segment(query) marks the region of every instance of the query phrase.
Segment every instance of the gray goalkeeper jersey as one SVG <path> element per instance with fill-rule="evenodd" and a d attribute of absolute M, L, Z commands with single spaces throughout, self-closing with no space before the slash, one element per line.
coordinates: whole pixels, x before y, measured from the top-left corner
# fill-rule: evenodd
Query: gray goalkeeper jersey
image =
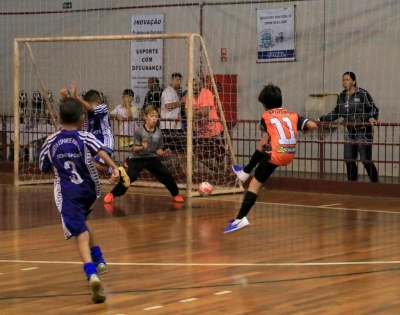
<path fill-rule="evenodd" d="M 133 152 L 132 158 L 143 158 L 158 157 L 156 151 L 159 149 L 163 149 L 164 146 L 163 135 L 160 129 L 157 127 L 152 131 L 148 131 L 145 126 L 146 125 L 142 125 L 135 130 L 134 134 L 135 142 L 134 146 L 141 146 L 142 140 L 144 139 L 148 139 L 148 147 L 144 150 L 137 152 Z"/>

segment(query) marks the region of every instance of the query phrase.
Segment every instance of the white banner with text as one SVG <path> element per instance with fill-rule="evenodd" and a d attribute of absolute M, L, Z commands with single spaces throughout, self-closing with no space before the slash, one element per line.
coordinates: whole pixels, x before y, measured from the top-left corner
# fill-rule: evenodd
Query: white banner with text
<path fill-rule="evenodd" d="M 131 43 L 131 87 L 135 94 L 134 102 L 137 107 L 142 107 L 148 88 L 147 83 L 149 77 L 157 77 L 160 82 L 160 86 L 162 86 L 163 70 L 163 39 L 151 39 L 149 40 L 133 40 Z M 145 35 L 164 34 L 164 14 L 146 14 L 138 15 L 132 15 L 131 24 L 131 35 Z"/>
<path fill-rule="evenodd" d="M 291 61 L 295 60 L 295 7 L 293 6 L 283 8 L 263 9 L 257 9 L 257 30 L 258 34 L 257 47 L 258 56 L 257 57 L 257 62 Z"/>

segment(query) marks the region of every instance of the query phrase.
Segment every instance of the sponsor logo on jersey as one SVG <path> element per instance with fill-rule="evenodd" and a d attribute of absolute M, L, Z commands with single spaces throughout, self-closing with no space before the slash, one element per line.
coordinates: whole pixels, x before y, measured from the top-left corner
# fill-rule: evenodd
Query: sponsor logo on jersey
<path fill-rule="evenodd" d="M 294 147 L 277 147 L 277 152 L 280 153 L 285 153 L 294 154 L 296 152 L 296 148 Z"/>

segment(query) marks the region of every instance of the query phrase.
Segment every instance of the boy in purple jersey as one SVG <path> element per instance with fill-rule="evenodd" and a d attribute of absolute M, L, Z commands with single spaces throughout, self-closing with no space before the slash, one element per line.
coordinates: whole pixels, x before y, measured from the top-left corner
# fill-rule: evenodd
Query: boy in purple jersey
<path fill-rule="evenodd" d="M 54 182 L 55 202 L 61 216 L 65 239 L 76 236 L 78 251 L 84 265 L 83 268 L 89 281 L 92 294 L 92 300 L 97 303 L 104 302 L 106 298 L 98 275 L 108 271 L 100 248 L 97 244 L 87 218 L 91 210 L 91 206 L 100 195 L 100 183 L 93 156 L 98 155 L 114 170 L 109 181 L 117 184 L 119 180 L 119 169 L 108 155 L 103 144 L 90 133 L 81 131 L 84 119 L 83 108 L 79 101 L 73 98 L 67 98 L 60 104 L 60 119 L 63 129 L 49 136 L 43 145 L 40 157 L 40 170 L 45 173 L 54 169 L 55 178 Z"/>

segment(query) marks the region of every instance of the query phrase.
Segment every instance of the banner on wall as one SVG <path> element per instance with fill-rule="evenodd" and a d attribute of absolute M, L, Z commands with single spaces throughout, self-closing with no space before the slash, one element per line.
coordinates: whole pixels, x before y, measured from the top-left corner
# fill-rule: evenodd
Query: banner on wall
<path fill-rule="evenodd" d="M 293 6 L 283 8 L 263 9 L 257 9 L 257 30 L 258 34 L 257 45 L 257 51 L 258 53 L 257 62 L 293 61 L 295 60 L 295 30 L 294 23 L 295 7 Z"/>
<path fill-rule="evenodd" d="M 149 77 L 157 77 L 160 82 L 160 86 L 162 86 L 163 70 L 163 39 L 153 39 L 149 40 L 132 40 L 131 45 L 131 87 L 135 93 L 134 104 L 141 108 L 148 90 L 147 82 Z M 143 14 L 141 15 L 132 15 L 131 24 L 131 35 L 143 35 L 147 34 L 151 35 L 164 33 L 164 14 Z"/>

